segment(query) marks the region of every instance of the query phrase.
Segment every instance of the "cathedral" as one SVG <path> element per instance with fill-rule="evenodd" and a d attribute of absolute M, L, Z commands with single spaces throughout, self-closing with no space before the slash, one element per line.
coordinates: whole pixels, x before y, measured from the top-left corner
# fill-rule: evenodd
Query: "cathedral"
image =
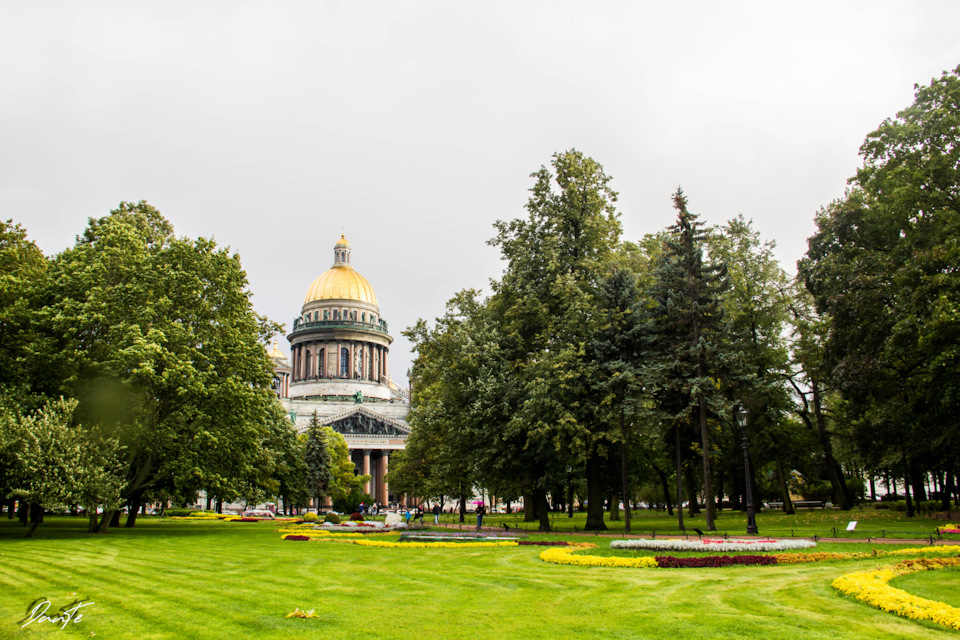
<path fill-rule="evenodd" d="M 404 497 L 391 494 L 386 479 L 391 451 L 403 450 L 410 430 L 406 420 L 409 409 L 409 392 L 392 382 L 387 369 L 389 346 L 393 340 L 381 313 L 373 287 L 351 264 L 351 246 L 344 236 L 334 246 L 334 263 L 309 286 L 299 316 L 294 319 L 292 331 L 288 336 L 291 356 L 289 361 L 275 343 L 269 354 L 275 365 L 274 388 L 299 433 L 305 432 L 315 412 L 322 425 L 329 426 L 344 436 L 358 472 L 372 477 L 364 489 L 376 503 L 383 505 L 400 502 Z"/>

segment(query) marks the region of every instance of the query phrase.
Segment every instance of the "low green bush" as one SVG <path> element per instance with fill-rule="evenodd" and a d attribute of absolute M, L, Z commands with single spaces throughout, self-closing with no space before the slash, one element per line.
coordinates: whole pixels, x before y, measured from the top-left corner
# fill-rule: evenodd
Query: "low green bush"
<path fill-rule="evenodd" d="M 194 510 L 186 508 L 169 508 L 164 511 L 164 516 L 175 517 L 180 517 L 189 516 L 195 512 Z"/>
<path fill-rule="evenodd" d="M 324 522 L 329 522 L 333 524 L 340 524 L 340 519 L 338 515 L 334 513 L 327 513 L 324 518 Z"/>

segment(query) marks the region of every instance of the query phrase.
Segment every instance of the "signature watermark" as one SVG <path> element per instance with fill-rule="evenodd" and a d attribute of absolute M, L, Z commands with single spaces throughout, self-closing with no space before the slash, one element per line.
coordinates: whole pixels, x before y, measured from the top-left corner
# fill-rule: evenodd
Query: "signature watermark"
<path fill-rule="evenodd" d="M 33 623 L 42 623 L 47 622 L 55 625 L 59 624 L 63 630 L 70 623 L 79 623 L 83 618 L 83 614 L 79 612 L 81 608 L 96 604 L 92 601 L 77 600 L 48 615 L 52 602 L 46 598 L 39 598 L 29 605 L 27 616 L 18 622 L 23 628 Z"/>

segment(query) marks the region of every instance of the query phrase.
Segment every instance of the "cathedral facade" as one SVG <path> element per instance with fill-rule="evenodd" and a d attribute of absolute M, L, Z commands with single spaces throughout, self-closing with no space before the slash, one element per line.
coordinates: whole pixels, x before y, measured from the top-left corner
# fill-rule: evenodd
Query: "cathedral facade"
<path fill-rule="evenodd" d="M 351 264 L 351 246 L 343 235 L 334 247 L 334 264 L 309 285 L 299 316 L 294 319 L 292 332 L 287 336 L 292 357 L 288 360 L 275 344 L 269 354 L 275 365 L 274 388 L 298 431 L 305 432 L 315 413 L 321 425 L 330 426 L 344 437 L 358 472 L 372 477 L 364 489 L 380 505 L 402 502 L 404 497 L 391 494 L 386 480 L 391 452 L 403 449 L 410 430 L 406 420 L 409 409 L 409 392 L 392 382 L 387 369 L 389 348 L 393 340 L 382 316 L 373 287 Z"/>

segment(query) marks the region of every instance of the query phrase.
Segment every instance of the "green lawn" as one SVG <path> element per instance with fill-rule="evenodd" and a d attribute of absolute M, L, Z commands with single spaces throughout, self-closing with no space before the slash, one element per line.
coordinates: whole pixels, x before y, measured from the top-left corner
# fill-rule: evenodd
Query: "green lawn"
<path fill-rule="evenodd" d="M 949 604 L 955 607 L 960 607 L 960 569 L 953 568 L 933 571 L 923 571 L 896 578 L 890 582 L 891 586 L 904 590 L 912 594 L 929 599 Z"/>
<path fill-rule="evenodd" d="M 907 538 L 918 539 L 933 535 L 938 526 L 945 524 L 945 520 L 923 516 L 907 518 L 904 512 L 867 508 L 843 512 L 833 509 L 801 509 L 794 515 L 786 515 L 776 510 L 762 512 L 755 517 L 760 534 L 778 537 L 798 536 L 803 537 L 879 538 Z M 675 535 L 679 533 L 677 517 L 661 512 L 641 510 L 632 517 L 632 532 L 642 534 Z M 744 535 L 746 531 L 746 515 L 738 511 L 719 511 L 716 524 L 718 534 Z M 550 518 L 552 530 L 563 532 L 583 531 L 586 520 L 586 513 L 575 513 L 572 519 L 561 513 L 551 513 Z M 520 514 L 493 514 L 485 517 L 484 525 L 499 526 L 505 523 L 509 526 L 536 530 L 537 522 L 524 522 Z M 688 533 L 693 534 L 693 528 L 706 529 L 704 516 L 689 517 L 685 514 L 684 523 Z M 610 533 L 623 532 L 624 520 L 606 522 Z M 458 515 L 444 514 L 441 522 L 458 523 Z M 859 522 L 853 532 L 846 532 L 847 523 L 854 520 Z M 476 517 L 468 514 L 464 524 L 476 526 Z M 943 537 L 960 539 L 960 534 Z"/>
<path fill-rule="evenodd" d="M 134 529 L 115 529 L 105 535 L 88 535 L 82 518 L 48 518 L 33 540 L 22 539 L 23 529 L 14 521 L 0 520 L 0 638 L 226 638 L 462 638 L 664 638 L 688 640 L 703 638 L 825 638 L 957 638 L 957 633 L 895 617 L 840 595 L 829 586 L 832 579 L 849 571 L 877 566 L 877 560 L 800 565 L 691 570 L 586 568 L 545 564 L 538 559 L 540 547 L 406 550 L 367 548 L 337 543 L 281 541 L 274 524 L 140 520 Z M 79 599 L 92 600 L 81 621 L 62 630 L 52 625 L 19 627 L 30 603 L 41 597 L 51 599 L 55 609 Z M 297 607 L 316 610 L 320 617 L 306 620 L 283 617 Z M 591 541 L 608 546 L 610 538 L 591 536 Z"/>

